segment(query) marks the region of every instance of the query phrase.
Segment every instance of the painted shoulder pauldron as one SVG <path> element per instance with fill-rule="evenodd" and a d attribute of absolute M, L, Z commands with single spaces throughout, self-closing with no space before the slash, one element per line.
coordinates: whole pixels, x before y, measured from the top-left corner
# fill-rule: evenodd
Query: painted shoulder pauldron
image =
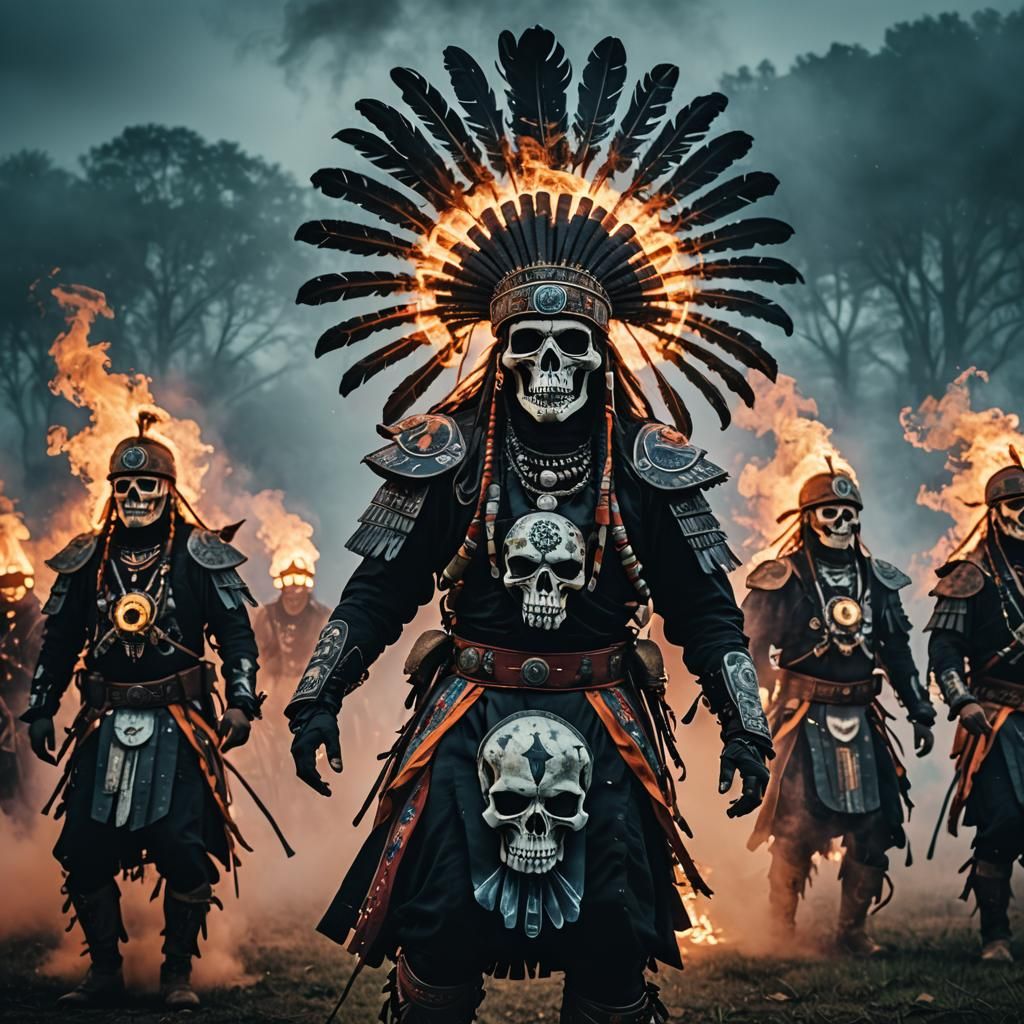
<path fill-rule="evenodd" d="M 429 488 L 429 481 L 452 471 L 466 458 L 466 444 L 460 427 L 452 417 L 436 414 L 424 414 L 409 417 L 392 426 L 383 429 L 392 439 L 391 443 L 365 457 L 363 461 L 385 481 L 359 519 L 360 525 L 345 545 L 350 551 L 363 557 L 379 557 L 389 561 L 397 557 L 423 509 Z"/>
<path fill-rule="evenodd" d="M 62 608 L 71 585 L 72 577 L 90 561 L 98 545 L 98 534 L 90 532 L 81 534 L 72 539 L 61 551 L 44 563 L 58 574 L 48 598 L 42 609 L 43 615 L 56 615 Z"/>
<path fill-rule="evenodd" d="M 929 594 L 937 598 L 933 614 L 925 627 L 925 631 L 948 630 L 965 633 L 969 600 L 979 594 L 985 586 L 986 575 L 983 569 L 971 560 L 959 560 L 948 563 L 937 571 L 939 581 Z"/>
<path fill-rule="evenodd" d="M 255 607 L 257 603 L 236 569 L 247 560 L 246 556 L 214 531 L 196 527 L 189 535 L 186 546 L 189 554 L 198 565 L 210 572 L 219 597 L 227 608 L 232 609 L 240 607 L 244 601 Z"/>
<path fill-rule="evenodd" d="M 684 436 L 672 428 L 661 423 L 647 423 L 640 428 L 635 437 L 630 455 L 633 470 L 642 482 L 658 490 L 669 492 L 669 508 L 704 572 L 710 574 L 720 571 L 730 572 L 742 563 L 729 548 L 725 533 L 702 492 L 725 481 L 728 473 L 705 458 L 706 452 L 689 444 Z"/>
<path fill-rule="evenodd" d="M 792 562 L 787 558 L 771 559 L 759 564 L 748 576 L 746 580 L 746 586 L 750 589 L 773 591 L 782 589 L 793 575 L 793 569 Z"/>

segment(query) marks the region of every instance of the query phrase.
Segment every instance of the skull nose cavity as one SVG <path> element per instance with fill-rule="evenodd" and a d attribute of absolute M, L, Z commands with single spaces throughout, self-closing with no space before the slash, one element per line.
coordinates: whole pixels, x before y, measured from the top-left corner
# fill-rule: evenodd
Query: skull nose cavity
<path fill-rule="evenodd" d="M 534 812 L 526 819 L 524 826 L 525 830 L 530 834 L 536 836 L 542 836 L 546 835 L 548 830 L 545 821 L 541 814 Z"/>
<path fill-rule="evenodd" d="M 558 350 L 553 344 L 547 346 L 543 352 L 539 364 L 541 371 L 548 372 L 553 372 L 561 369 L 561 362 L 558 356 Z"/>
<path fill-rule="evenodd" d="M 551 593 L 554 589 L 551 573 L 547 570 L 541 570 L 537 578 L 536 589 L 538 593 Z"/>

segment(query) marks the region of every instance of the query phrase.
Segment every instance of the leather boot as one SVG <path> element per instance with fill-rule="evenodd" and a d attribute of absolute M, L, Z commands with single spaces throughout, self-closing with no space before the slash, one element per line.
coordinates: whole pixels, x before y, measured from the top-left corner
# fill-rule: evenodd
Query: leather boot
<path fill-rule="evenodd" d="M 802 862 L 790 852 L 773 844 L 771 866 L 769 870 L 769 905 L 771 912 L 773 937 L 785 941 L 793 938 L 795 931 L 795 921 L 799 900 L 803 896 L 810 871 L 810 860 Z"/>
<path fill-rule="evenodd" d="M 882 953 L 882 948 L 866 932 L 866 920 L 870 905 L 880 899 L 886 869 L 858 863 L 848 855 L 844 858 L 841 870 L 842 891 L 836 939 L 837 945 L 841 950 L 856 956 L 870 957 Z"/>
<path fill-rule="evenodd" d="M 379 1019 L 386 1024 L 469 1024 L 476 1019 L 476 1011 L 484 997 L 482 979 L 452 986 L 437 986 L 426 983 L 413 973 L 404 954 L 400 954 L 385 989 L 390 994 Z"/>
<path fill-rule="evenodd" d="M 86 939 L 91 965 L 85 977 L 75 988 L 59 998 L 58 1005 L 63 1008 L 82 1008 L 115 1002 L 125 993 L 119 943 L 127 940 L 120 912 L 120 894 L 116 883 L 112 881 L 89 895 L 71 894 L 71 901 Z"/>
<path fill-rule="evenodd" d="M 563 992 L 563 1001 L 559 1020 L 561 1024 L 667 1024 L 669 1018 L 667 1010 L 658 997 L 658 987 L 649 983 L 640 998 L 632 1005 L 615 1007 L 597 1003 L 567 989 Z"/>
<path fill-rule="evenodd" d="M 1008 906 L 1011 895 L 1010 884 L 1012 864 L 1002 864 L 977 860 L 973 867 L 970 885 L 974 892 L 979 913 L 982 945 L 981 959 L 990 962 L 1013 962 L 1013 957 L 1010 948 L 1011 933 L 1008 914 Z"/>
<path fill-rule="evenodd" d="M 186 893 L 177 892 L 169 886 L 165 889 L 164 906 L 165 924 L 163 949 L 164 959 L 160 973 L 160 992 L 166 1006 L 173 1010 L 196 1009 L 201 1003 L 190 982 L 193 956 L 200 956 L 198 941 L 201 932 L 206 937 L 205 920 L 211 903 L 215 902 L 210 884 L 204 884 Z"/>

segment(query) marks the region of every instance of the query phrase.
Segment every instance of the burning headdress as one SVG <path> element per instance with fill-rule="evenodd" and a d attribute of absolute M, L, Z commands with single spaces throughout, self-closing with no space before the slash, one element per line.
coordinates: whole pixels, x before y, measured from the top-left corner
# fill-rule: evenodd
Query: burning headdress
<path fill-rule="evenodd" d="M 320 276 L 302 286 L 297 301 L 312 304 L 377 296 L 402 299 L 327 329 L 317 344 L 318 357 L 394 327 L 407 332 L 356 362 L 342 378 L 340 392 L 346 396 L 382 370 L 423 348 L 431 357 L 392 392 L 383 411 L 386 422 L 400 418 L 443 372 L 466 361 L 477 325 L 489 325 L 485 356 L 438 408 L 451 408 L 490 388 L 497 361 L 490 357 L 502 326 L 515 316 L 570 314 L 593 323 L 608 339 L 609 368 L 614 371 L 618 401 L 630 412 L 650 416 L 650 406 L 633 368 L 647 366 L 677 427 L 688 436 L 693 429 L 689 411 L 658 363 L 671 363 L 715 409 L 724 428 L 731 414 L 711 373 L 749 405 L 755 397 L 744 375 L 722 355 L 774 379 L 776 362 L 755 337 L 720 314 L 760 319 L 792 332 L 790 317 L 775 302 L 755 291 L 725 287 L 729 279 L 785 284 L 801 280 L 795 269 L 781 259 L 746 254 L 754 246 L 785 242 L 792 233 L 789 225 L 768 217 L 728 218 L 775 191 L 778 179 L 766 172 L 743 173 L 707 189 L 751 148 L 751 136 L 735 130 L 705 142 L 708 131 L 728 102 L 719 92 L 700 97 L 666 118 L 680 70 L 660 63 L 637 82 L 618 125 L 615 114 L 626 85 L 626 55 L 621 41 L 610 36 L 595 45 L 584 67 L 574 116 L 567 107 L 571 70 L 565 51 L 549 31 L 535 26 L 518 37 L 504 31 L 499 38 L 498 66 L 505 83 L 506 113 L 478 62 L 456 46 L 443 51 L 459 111 L 417 71 L 397 67 L 391 77 L 419 124 L 376 98 L 355 104 L 374 130 L 346 128 L 335 135 L 392 178 L 388 185 L 355 171 L 331 167 L 316 172 L 312 182 L 328 196 L 346 200 L 388 225 L 384 228 L 346 220 L 314 220 L 298 229 L 299 241 L 362 256 L 398 257 L 409 270 L 359 270 Z"/>

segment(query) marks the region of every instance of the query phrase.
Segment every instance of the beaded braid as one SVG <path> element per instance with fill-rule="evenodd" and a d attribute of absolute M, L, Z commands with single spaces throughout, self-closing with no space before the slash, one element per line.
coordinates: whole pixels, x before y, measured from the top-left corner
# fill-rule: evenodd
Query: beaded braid
<path fill-rule="evenodd" d="M 614 403 L 614 372 L 609 369 L 605 373 L 606 382 L 604 459 L 598 497 L 595 512 L 595 523 L 599 529 L 590 579 L 586 588 L 591 592 L 595 590 L 603 562 L 608 530 L 611 523 L 611 502 L 613 486 L 613 427 L 615 414 Z"/>

